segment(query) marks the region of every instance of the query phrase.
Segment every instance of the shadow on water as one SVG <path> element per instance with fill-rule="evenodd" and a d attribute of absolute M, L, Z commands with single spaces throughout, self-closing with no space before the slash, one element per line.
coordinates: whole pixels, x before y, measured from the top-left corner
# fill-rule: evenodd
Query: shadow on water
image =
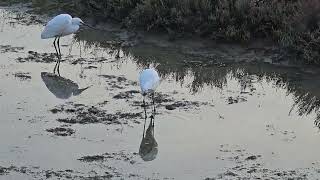
<path fill-rule="evenodd" d="M 149 124 L 147 128 L 147 130 L 145 130 L 146 126 L 147 118 L 148 120 L 147 110 L 145 105 L 143 105 L 145 116 L 142 140 L 140 144 L 139 153 L 140 157 L 145 161 L 151 161 L 155 159 L 156 159 L 158 152 L 158 144 L 154 136 L 154 129 L 155 125 L 154 123 L 156 111 L 155 106 L 153 106 L 151 115 L 149 117 L 150 119 Z"/>
<path fill-rule="evenodd" d="M 80 95 L 83 91 L 87 90 L 90 86 L 85 88 L 79 88 L 78 84 L 69 79 L 62 77 L 52 73 L 46 72 L 41 72 L 41 77 L 46 86 L 50 92 L 56 96 L 58 98 L 63 99 L 67 99 L 71 97 L 71 96 L 75 96 Z"/>

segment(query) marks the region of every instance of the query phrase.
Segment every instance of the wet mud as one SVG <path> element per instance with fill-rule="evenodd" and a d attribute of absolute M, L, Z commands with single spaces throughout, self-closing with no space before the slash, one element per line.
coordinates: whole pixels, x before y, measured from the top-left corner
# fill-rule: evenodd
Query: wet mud
<path fill-rule="evenodd" d="M 26 62 L 37 62 L 50 63 L 55 62 L 57 57 L 55 53 L 40 53 L 33 51 L 28 51 L 28 56 L 23 58 L 24 57 L 18 57 L 16 60 L 16 61 L 21 63 Z"/>
<path fill-rule="evenodd" d="M 133 153 L 131 154 L 121 151 L 122 152 L 110 153 L 105 153 L 101 155 L 98 155 L 84 156 L 78 159 L 79 160 L 83 162 L 90 163 L 90 162 L 103 161 L 107 161 L 111 159 L 115 159 L 115 160 L 127 162 L 131 164 L 135 164 L 136 162 L 137 157 L 138 159 L 138 155 L 137 153 Z"/>
<path fill-rule="evenodd" d="M 18 72 L 16 73 L 14 73 L 14 77 L 18 78 L 23 81 L 28 80 L 30 80 L 32 78 L 29 74 L 31 73 Z"/>
<path fill-rule="evenodd" d="M 222 155 L 215 158 L 225 161 L 232 161 L 236 162 L 236 166 L 229 168 L 224 172 L 219 174 L 215 177 L 205 178 L 206 180 L 223 179 L 313 179 L 317 177 L 317 168 L 312 168 L 293 170 L 288 170 L 288 171 L 277 169 L 269 169 L 264 167 L 264 157 L 260 155 L 253 155 L 246 150 L 239 147 L 231 147 L 227 144 L 223 145 L 220 145 L 220 151 Z"/>
<path fill-rule="evenodd" d="M 70 136 L 76 132 L 73 130 L 74 129 L 63 127 L 55 127 L 57 128 L 46 129 L 46 131 L 52 133 L 57 136 Z"/>
<path fill-rule="evenodd" d="M 16 53 L 21 51 L 25 48 L 23 47 L 13 47 L 9 45 L 0 45 L 0 52 L 3 53 L 8 53 L 8 52 L 12 53 Z"/>
<path fill-rule="evenodd" d="M 54 170 L 43 170 L 39 168 L 41 167 L 24 167 L 26 166 L 18 167 L 14 166 L 10 166 L 8 167 L 0 167 L 0 174 L 5 177 L 5 176 L 9 176 L 11 174 L 20 174 L 22 175 L 18 177 L 30 177 L 36 179 L 84 179 L 88 180 L 91 179 L 98 180 L 109 179 L 118 178 L 122 178 L 126 177 L 127 178 L 134 177 L 144 179 L 146 179 L 134 174 L 131 174 L 127 177 L 120 173 L 115 170 L 114 168 L 110 167 L 104 167 L 105 171 L 103 175 L 96 175 L 99 173 L 93 170 L 85 174 L 81 172 L 78 172 L 70 169 L 53 171 Z"/>

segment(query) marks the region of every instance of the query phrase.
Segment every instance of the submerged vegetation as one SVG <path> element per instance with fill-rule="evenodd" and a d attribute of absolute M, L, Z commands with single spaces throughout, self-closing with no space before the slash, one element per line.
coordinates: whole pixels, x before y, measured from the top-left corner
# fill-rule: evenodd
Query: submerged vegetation
<path fill-rule="evenodd" d="M 120 22 L 124 27 L 137 28 L 142 28 L 149 31 L 163 31 L 169 34 L 171 39 L 187 35 L 195 35 L 216 40 L 245 42 L 249 42 L 259 38 L 272 40 L 278 43 L 280 47 L 294 55 L 295 59 L 303 59 L 306 63 L 320 64 L 320 10 L 320 2 L 317 0 L 213 0 L 75 0 L 69 1 L 65 0 L 19 0 L 24 2 L 30 1 L 38 12 L 51 12 L 55 13 L 68 12 L 74 15 L 84 17 L 95 17 L 96 20 L 106 21 L 111 19 Z M 5 2 L 17 2 L 18 0 L 5 0 Z"/>

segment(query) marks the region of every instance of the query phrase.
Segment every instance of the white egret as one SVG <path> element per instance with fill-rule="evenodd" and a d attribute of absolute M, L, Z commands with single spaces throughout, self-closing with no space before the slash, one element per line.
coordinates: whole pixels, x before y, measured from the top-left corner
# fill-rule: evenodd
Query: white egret
<path fill-rule="evenodd" d="M 44 39 L 55 38 L 53 43 L 55 48 L 58 59 L 54 69 L 54 74 L 56 69 L 56 67 L 59 74 L 60 76 L 59 69 L 61 56 L 60 43 L 59 44 L 60 37 L 66 36 L 77 32 L 79 29 L 81 25 L 85 25 L 92 28 L 92 27 L 86 24 L 79 18 L 73 18 L 68 14 L 61 14 L 56 16 L 48 22 L 43 31 L 41 34 L 41 38 Z M 58 49 L 56 46 L 56 41 L 57 43 Z"/>
<path fill-rule="evenodd" d="M 155 90 L 156 89 L 160 82 L 160 78 L 157 72 L 154 68 L 151 68 L 143 70 L 140 74 L 139 80 L 140 84 L 141 92 L 144 97 L 149 93 L 151 93 L 153 99 Z M 143 101 L 145 104 L 144 98 Z M 153 100 L 153 104 L 154 102 L 154 98 Z"/>

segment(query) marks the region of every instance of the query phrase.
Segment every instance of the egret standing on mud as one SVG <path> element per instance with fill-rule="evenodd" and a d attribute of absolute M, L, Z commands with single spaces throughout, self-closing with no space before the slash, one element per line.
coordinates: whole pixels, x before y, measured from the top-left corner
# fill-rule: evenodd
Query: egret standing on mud
<path fill-rule="evenodd" d="M 41 39 L 44 39 L 55 38 L 53 43 L 55 48 L 58 60 L 54 68 L 54 74 L 56 69 L 57 69 L 59 75 L 60 75 L 59 70 L 61 56 L 60 43 L 59 44 L 60 37 L 66 36 L 74 33 L 78 31 L 80 27 L 80 25 L 85 25 L 89 27 L 91 27 L 85 24 L 84 23 L 80 18 L 73 18 L 68 14 L 61 14 L 59 15 L 58 15 L 48 22 L 43 31 L 41 34 Z M 57 43 L 58 49 L 56 46 L 56 41 Z"/>
<path fill-rule="evenodd" d="M 149 93 L 153 94 L 152 95 L 153 101 L 154 104 L 154 94 L 155 90 L 159 84 L 160 83 L 160 79 L 158 74 L 156 70 L 154 68 L 151 68 L 143 70 L 140 74 L 139 80 L 140 84 L 141 92 L 144 97 Z M 145 101 L 143 98 L 143 102 L 145 106 Z"/>

